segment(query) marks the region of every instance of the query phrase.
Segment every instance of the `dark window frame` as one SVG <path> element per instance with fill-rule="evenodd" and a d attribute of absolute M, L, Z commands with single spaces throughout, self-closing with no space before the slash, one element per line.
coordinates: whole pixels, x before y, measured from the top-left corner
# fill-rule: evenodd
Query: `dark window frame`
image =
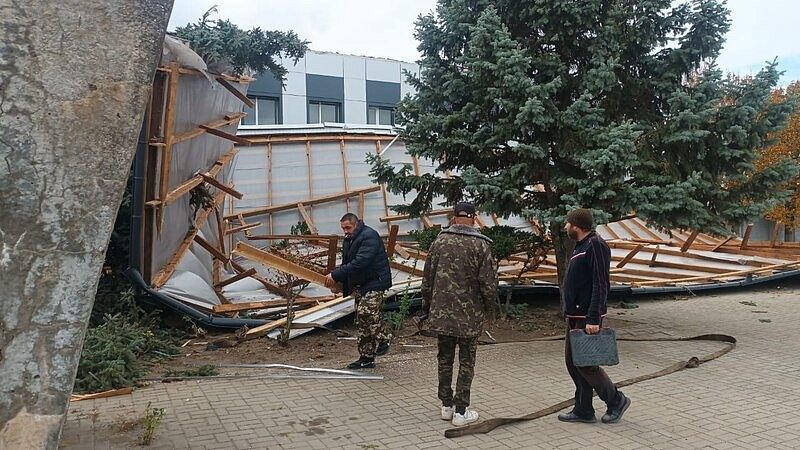
<path fill-rule="evenodd" d="M 390 106 L 385 104 L 375 103 L 368 103 L 366 110 L 367 124 L 396 126 L 396 106 Z M 382 124 L 378 123 L 379 115 L 381 110 L 389 110 L 391 113 L 391 124 Z M 374 118 L 374 122 L 370 122 L 370 109 L 376 108 L 376 113 L 378 116 Z"/>
<path fill-rule="evenodd" d="M 307 124 L 325 123 L 321 119 L 321 107 L 320 110 L 320 116 L 316 119 L 320 121 L 316 121 L 312 122 L 310 111 L 311 105 L 314 104 L 333 106 L 336 108 L 336 121 L 331 123 L 343 123 L 343 107 L 342 102 L 324 99 L 309 98 L 307 104 Z"/>
<path fill-rule="evenodd" d="M 282 100 L 280 96 L 260 95 L 248 95 L 247 97 L 252 100 L 255 104 L 254 113 L 254 117 L 255 123 L 250 124 L 246 124 L 242 123 L 241 126 L 268 126 L 274 124 L 258 124 L 258 100 L 270 100 L 275 102 L 275 115 L 276 121 L 274 125 L 278 125 L 283 124 L 282 107 Z"/>

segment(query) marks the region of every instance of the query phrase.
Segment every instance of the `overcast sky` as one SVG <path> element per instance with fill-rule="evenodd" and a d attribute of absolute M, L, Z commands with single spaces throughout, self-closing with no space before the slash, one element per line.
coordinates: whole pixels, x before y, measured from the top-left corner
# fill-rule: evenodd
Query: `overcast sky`
<path fill-rule="evenodd" d="M 310 47 L 315 50 L 380 57 L 409 61 L 417 60 L 417 43 L 413 36 L 413 23 L 418 15 L 433 10 L 436 0 L 336 0 L 175 0 L 169 29 L 195 21 L 211 6 L 218 5 L 218 18 L 226 18 L 245 29 L 257 26 L 267 29 L 294 30 L 303 38 L 311 41 Z M 800 79 L 800 25 L 796 22 L 800 16 L 800 0 L 728 0 L 728 6 L 732 12 L 732 27 L 727 36 L 727 42 L 718 62 L 722 69 L 744 75 L 754 73 L 764 66 L 764 61 L 778 58 L 780 68 L 786 72 L 782 82 Z"/>

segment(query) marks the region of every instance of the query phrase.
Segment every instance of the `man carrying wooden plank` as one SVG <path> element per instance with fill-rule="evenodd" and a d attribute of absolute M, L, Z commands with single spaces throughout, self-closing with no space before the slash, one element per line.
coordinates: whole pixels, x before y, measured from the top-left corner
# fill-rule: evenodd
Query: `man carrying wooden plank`
<path fill-rule="evenodd" d="M 432 245 L 425 264 L 421 292 L 423 300 L 422 317 L 429 317 L 428 330 L 438 335 L 438 397 L 442 402 L 441 419 L 451 421 L 454 426 L 463 426 L 478 420 L 478 412 L 469 409 L 471 383 L 473 379 L 478 338 L 481 334 L 487 312 L 492 310 L 497 297 L 498 281 L 497 266 L 490 250 L 491 240 L 474 228 L 476 213 L 474 206 L 469 203 L 459 203 L 454 209 L 453 225 L 442 231 Z M 459 355 L 459 366 L 455 394 L 452 388 L 453 368 L 457 346 Z"/>
<path fill-rule="evenodd" d="M 592 212 L 586 209 L 575 209 L 566 216 L 565 232 L 577 242 L 569 262 L 563 286 L 563 295 L 568 328 L 566 332 L 565 359 L 568 372 L 575 385 L 575 406 L 570 412 L 559 414 L 558 419 L 564 422 L 574 422 L 593 423 L 597 421 L 592 403 L 593 391 L 607 404 L 608 410 L 602 418 L 603 423 L 617 423 L 631 404 L 630 399 L 617 389 L 603 369 L 598 366 L 578 367 L 573 363 L 570 340 L 570 330 L 582 329 L 588 334 L 599 334 L 607 307 L 607 298 L 610 288 L 609 276 L 611 251 L 605 241 L 594 230 L 594 222 Z"/>
<path fill-rule="evenodd" d="M 389 350 L 389 339 L 381 313 L 384 300 L 384 292 L 392 286 L 391 271 L 387 254 L 382 240 L 377 232 L 369 227 L 354 214 L 348 213 L 341 218 L 340 224 L 345 235 L 342 251 L 342 265 L 326 276 L 326 287 L 333 288 L 337 282 L 342 284 L 344 296 L 354 295 L 356 313 L 355 320 L 358 333 L 358 347 L 360 358 L 347 366 L 351 369 L 375 368 L 375 357 L 384 355 Z"/>

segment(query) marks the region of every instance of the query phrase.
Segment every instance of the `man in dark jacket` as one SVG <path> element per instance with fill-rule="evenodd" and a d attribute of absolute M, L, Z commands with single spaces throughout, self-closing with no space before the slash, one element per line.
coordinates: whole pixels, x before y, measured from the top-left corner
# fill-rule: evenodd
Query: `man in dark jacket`
<path fill-rule="evenodd" d="M 586 209 L 575 209 L 567 215 L 565 229 L 568 235 L 577 242 L 569 262 L 563 285 L 563 293 L 566 315 L 568 324 L 566 338 L 565 358 L 567 369 L 576 387 L 575 396 L 575 405 L 572 411 L 558 415 L 558 419 L 565 422 L 577 422 L 592 423 L 596 422 L 595 412 L 592 405 L 593 389 L 607 405 L 607 412 L 602 418 L 603 423 L 617 423 L 631 404 L 630 399 L 617 389 L 603 369 L 597 366 L 585 367 L 578 367 L 573 364 L 570 346 L 570 330 L 582 329 L 589 334 L 599 333 L 607 307 L 607 297 L 610 289 L 609 268 L 611 253 L 605 241 L 593 231 L 594 226 L 592 212 Z"/>
<path fill-rule="evenodd" d="M 467 408 L 470 402 L 470 389 L 473 378 L 478 336 L 482 333 L 486 313 L 490 311 L 497 296 L 498 282 L 497 266 L 492 256 L 490 246 L 491 240 L 474 228 L 476 210 L 470 203 L 459 203 L 454 210 L 453 225 L 442 231 L 431 246 L 425 265 L 421 290 L 423 301 L 423 315 L 428 317 L 428 330 L 438 335 L 438 397 L 442 401 L 441 416 L 442 420 L 451 420 L 454 426 L 462 426 L 478 420 L 478 413 Z M 459 367 L 455 395 L 451 386 L 456 345 L 459 353 Z"/>
<path fill-rule="evenodd" d="M 375 356 L 385 354 L 389 347 L 388 337 L 381 314 L 385 291 L 392 286 L 391 273 L 388 257 L 382 240 L 377 232 L 366 225 L 355 214 L 347 213 L 341 219 L 340 225 L 345 234 L 342 252 L 342 264 L 326 277 L 326 286 L 333 287 L 337 281 L 342 284 L 344 296 L 353 295 L 355 301 L 356 325 L 358 332 L 358 347 L 360 358 L 347 366 L 351 369 L 371 368 L 375 366 Z"/>

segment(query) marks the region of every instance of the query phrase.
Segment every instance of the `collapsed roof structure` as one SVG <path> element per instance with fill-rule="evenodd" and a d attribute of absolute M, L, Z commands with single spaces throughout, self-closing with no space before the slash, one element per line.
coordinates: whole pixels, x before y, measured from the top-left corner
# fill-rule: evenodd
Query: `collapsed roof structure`
<path fill-rule="evenodd" d="M 408 164 L 418 174 L 435 173 L 435 163 L 411 156 L 391 126 L 326 124 L 299 126 L 275 126 L 237 131 L 244 104 L 252 104 L 245 94 L 250 79 L 218 75 L 211 83 L 202 71 L 167 61 L 159 68 L 149 108 L 148 134 L 137 155 L 137 204 L 143 214 L 134 224 L 133 278 L 162 304 L 212 327 L 235 328 L 248 325 L 247 337 L 274 336 L 285 322 L 288 309 L 295 311 L 294 323 L 324 324 L 353 312 L 353 301 L 324 288 L 324 275 L 335 267 L 340 246 L 339 217 L 352 211 L 384 235 L 393 270 L 393 292 L 418 289 L 426 254 L 403 236 L 414 230 L 447 225 L 449 209 L 439 209 L 417 218 L 393 214 L 390 207 L 407 201 L 371 181 L 366 155 L 377 155 L 397 166 Z M 800 244 L 779 241 L 777 226 L 769 242 L 750 242 L 750 228 L 740 237 L 717 238 L 699 232 L 659 231 L 635 217 L 597 227 L 612 248 L 611 289 L 633 294 L 708 289 L 747 284 L 799 274 Z M 541 266 L 521 274 L 521 256 L 500 262 L 501 284 L 520 277 L 526 287 L 555 293 L 558 289 L 554 255 L 550 255 Z M 503 218 L 484 212 L 477 221 L 481 227 L 501 224 L 538 232 L 537 224 L 519 217 Z M 302 334 L 309 328 L 293 329 L 291 336 Z"/>

